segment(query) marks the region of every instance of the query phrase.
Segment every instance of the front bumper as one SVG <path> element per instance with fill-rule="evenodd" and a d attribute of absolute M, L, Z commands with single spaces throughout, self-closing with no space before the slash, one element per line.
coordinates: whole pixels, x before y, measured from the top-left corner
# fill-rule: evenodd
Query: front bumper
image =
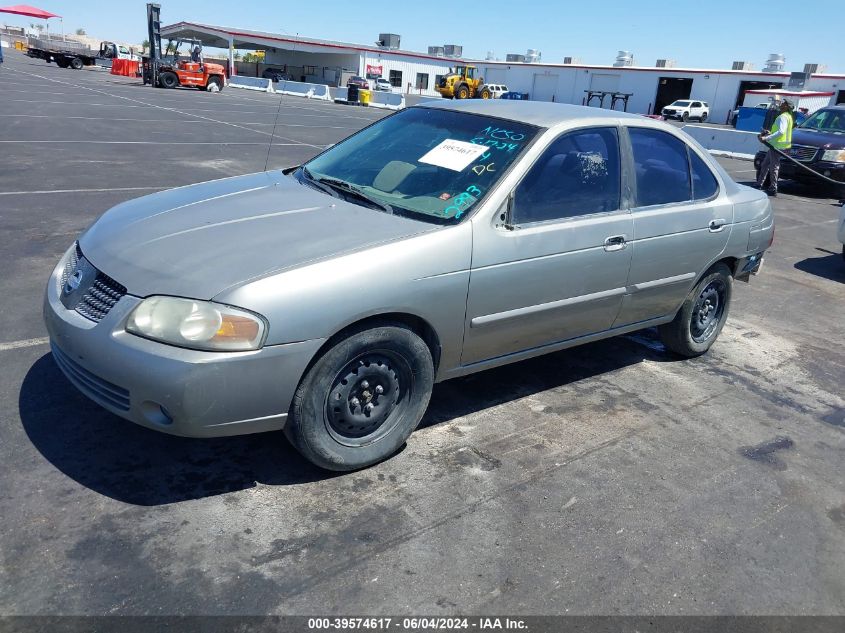
<path fill-rule="evenodd" d="M 237 435 L 283 428 L 294 392 L 308 364 L 325 340 L 321 339 L 266 347 L 258 351 L 230 353 L 194 351 L 167 345 L 128 334 L 124 329 L 125 320 L 141 299 L 126 294 L 101 321 L 96 323 L 65 307 L 60 300 L 60 279 L 64 264 L 63 259 L 53 273 L 46 289 L 43 312 L 55 360 L 66 377 L 84 394 L 114 414 L 146 427 L 176 435 L 198 437 Z"/>
<path fill-rule="evenodd" d="M 845 163 L 836 163 L 824 161 L 815 161 L 810 163 L 804 163 L 807 167 L 827 177 L 840 182 L 845 183 Z M 804 170 L 788 160 L 781 158 L 781 163 L 780 176 L 789 179 L 793 179 L 810 182 L 823 182 L 815 176 Z"/>

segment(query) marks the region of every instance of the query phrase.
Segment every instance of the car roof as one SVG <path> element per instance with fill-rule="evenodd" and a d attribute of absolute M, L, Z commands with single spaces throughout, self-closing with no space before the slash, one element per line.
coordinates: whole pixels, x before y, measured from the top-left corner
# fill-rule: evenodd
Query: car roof
<path fill-rule="evenodd" d="M 541 127 L 551 127 L 571 120 L 584 119 L 613 119 L 628 118 L 639 122 L 643 117 L 628 113 L 592 107 L 557 103 L 519 100 L 494 100 L 474 99 L 472 100 L 438 100 L 422 102 L 417 107 L 423 107 L 457 111 L 503 118 Z"/>

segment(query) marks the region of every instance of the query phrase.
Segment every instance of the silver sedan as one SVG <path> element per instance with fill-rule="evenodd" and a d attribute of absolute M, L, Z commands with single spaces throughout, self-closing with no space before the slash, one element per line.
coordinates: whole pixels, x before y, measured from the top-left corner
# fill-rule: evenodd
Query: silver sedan
<path fill-rule="evenodd" d="M 727 317 L 734 281 L 755 274 L 774 235 L 773 215 L 766 195 L 735 183 L 705 151 L 681 131 L 647 118 L 598 109 L 547 103 L 478 101 L 428 103 L 398 112 L 349 137 L 302 166 L 183 187 L 123 203 L 107 212 L 73 244 L 54 270 L 46 290 L 44 313 L 56 364 L 83 393 L 117 415 L 153 429 L 185 436 L 221 436 L 282 429 L 301 454 L 324 468 L 349 471 L 387 458 L 404 444 L 424 414 L 435 382 L 655 325 L 670 351 L 688 357 L 704 353 L 714 343 Z"/>

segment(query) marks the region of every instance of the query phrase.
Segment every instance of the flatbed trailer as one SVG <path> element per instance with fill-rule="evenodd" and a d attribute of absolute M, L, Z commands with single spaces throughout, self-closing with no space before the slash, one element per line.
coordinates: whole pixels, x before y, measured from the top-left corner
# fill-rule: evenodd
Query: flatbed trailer
<path fill-rule="evenodd" d="M 129 49 L 123 46 L 107 41 L 101 43 L 98 51 L 78 42 L 30 38 L 26 54 L 31 58 L 42 59 L 48 63 L 55 62 L 59 67 L 79 70 L 86 66 L 99 66 L 105 68 L 110 68 L 114 59 L 128 59 L 140 61 L 140 56 L 136 55 Z"/>

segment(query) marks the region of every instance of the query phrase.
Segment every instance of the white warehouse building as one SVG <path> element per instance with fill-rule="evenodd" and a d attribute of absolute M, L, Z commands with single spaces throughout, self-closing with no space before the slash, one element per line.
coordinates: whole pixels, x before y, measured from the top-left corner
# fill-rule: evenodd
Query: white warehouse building
<path fill-rule="evenodd" d="M 390 81 L 394 91 L 440 98 L 434 87 L 440 77 L 457 64 L 475 64 L 487 83 L 504 84 L 509 90 L 527 93 L 531 99 L 597 106 L 644 114 L 658 113 L 662 107 L 677 99 L 693 98 L 710 104 L 711 121 L 725 123 L 732 111 L 743 102 L 746 91 L 795 87 L 798 80 L 803 90 L 830 94 L 830 103 L 845 103 L 845 75 L 810 72 L 801 77 L 783 71 L 783 58 L 771 55 L 766 71 L 751 71 L 748 63 L 737 63 L 741 70 L 712 70 L 666 67 L 659 61 L 660 67 L 631 66 L 630 53 L 620 65 L 597 65 L 540 63 L 533 54 L 528 62 L 473 61 L 461 58 L 426 54 L 377 45 L 372 46 L 184 22 L 162 28 L 162 39 L 181 37 L 199 39 L 205 46 L 228 49 L 231 66 L 241 74 L 259 75 L 267 67 L 280 68 L 295 80 L 344 86 L 349 76 L 358 75 L 373 79 L 380 76 Z M 235 49 L 265 51 L 264 63 L 235 64 Z M 818 70 L 814 64 L 804 70 Z"/>

